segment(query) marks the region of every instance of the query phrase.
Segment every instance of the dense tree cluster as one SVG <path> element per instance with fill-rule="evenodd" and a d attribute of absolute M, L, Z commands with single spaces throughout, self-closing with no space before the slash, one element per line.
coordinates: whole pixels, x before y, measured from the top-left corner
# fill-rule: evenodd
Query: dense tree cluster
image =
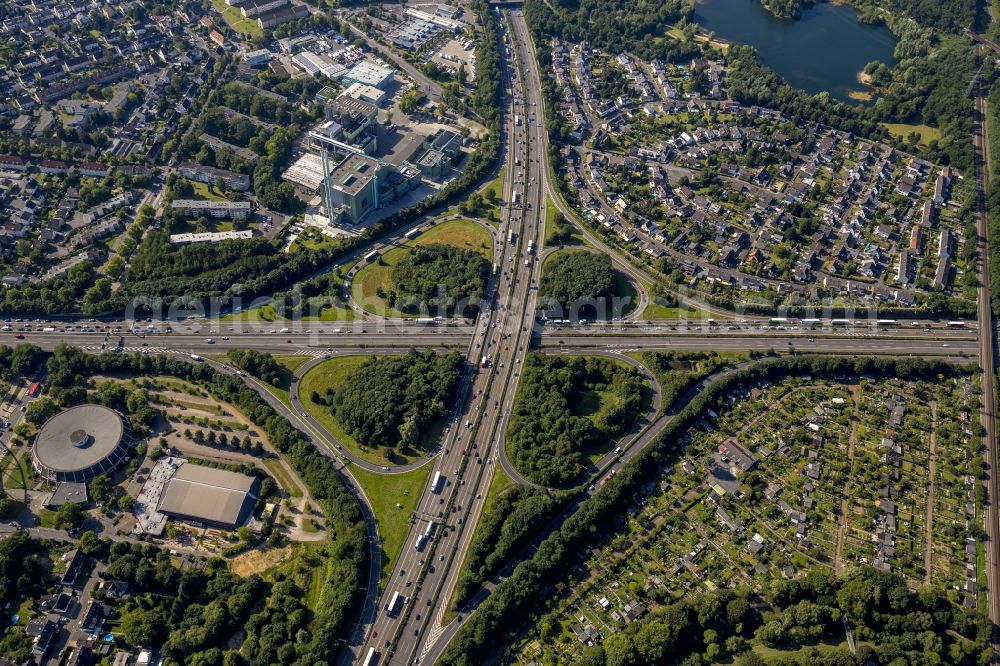
<path fill-rule="evenodd" d="M 540 282 L 539 296 L 542 300 L 551 299 L 558 303 L 565 314 L 585 302 L 593 302 L 598 305 L 587 305 L 588 309 L 601 311 L 602 305 L 606 313 L 611 311 L 611 300 L 614 295 L 615 274 L 610 256 L 606 254 L 579 250 L 557 252 L 546 261 Z"/>
<path fill-rule="evenodd" d="M 201 130 L 225 141 L 243 147 L 248 147 L 255 152 L 263 151 L 263 145 L 269 133 L 267 130 L 263 130 L 250 120 L 241 116 L 227 114 L 222 108 L 216 107 L 203 112 L 199 121 Z"/>
<path fill-rule="evenodd" d="M 32 344 L 20 344 L 13 347 L 5 345 L 0 345 L 0 379 L 10 382 L 15 379 L 27 376 L 47 355 L 40 348 Z"/>
<path fill-rule="evenodd" d="M 227 357 L 235 366 L 266 383 L 277 384 L 282 380 L 287 372 L 286 368 L 275 360 L 271 354 L 247 348 L 235 348 L 227 351 Z"/>
<path fill-rule="evenodd" d="M 811 3 L 804 2 L 803 0 L 760 0 L 763 7 L 774 14 L 779 17 L 797 19 L 801 17 L 803 6 Z"/>
<path fill-rule="evenodd" d="M 659 58 L 666 61 L 674 60 L 688 53 L 687 48 L 666 36 L 676 22 L 693 15 L 693 6 L 684 0 L 560 0 L 553 2 L 529 0 L 525 4 L 525 15 L 533 30 L 546 37 L 558 36 L 573 42 L 586 42 L 612 53 L 630 51 L 646 59 Z M 535 43 L 549 43 L 546 39 Z"/>
<path fill-rule="evenodd" d="M 297 666 L 334 662 L 338 648 L 338 640 L 344 637 L 355 614 L 357 604 L 361 597 L 359 582 L 366 580 L 367 550 L 365 526 L 360 509 L 332 462 L 257 393 L 236 376 L 216 371 L 210 365 L 191 363 L 178 358 L 140 354 L 89 354 L 61 344 L 48 360 L 49 395 L 60 401 L 66 392 L 79 390 L 85 377 L 97 374 L 130 374 L 174 376 L 201 385 L 215 397 L 233 405 L 251 421 L 260 427 L 274 447 L 281 452 L 309 489 L 311 497 L 322 507 L 329 536 L 326 574 L 320 593 L 320 601 L 314 614 L 272 615 L 273 620 L 295 625 L 293 632 L 308 628 L 308 636 L 295 643 L 294 659 L 280 662 Z M 178 645 L 187 645 L 188 634 L 178 636 Z M 207 659 L 204 663 L 218 663 Z"/>
<path fill-rule="evenodd" d="M 746 666 L 766 663 L 793 666 L 852 666 L 865 663 L 894 664 L 936 663 L 976 665 L 987 654 L 990 626 L 986 618 L 973 611 L 955 608 L 941 591 L 928 588 L 916 592 L 907 587 L 905 577 L 865 567 L 848 570 L 841 578 L 826 568 L 815 568 L 800 580 L 775 580 L 760 596 L 747 589 L 703 593 L 676 603 L 672 598 L 657 600 L 664 604 L 587 651 L 581 662 L 593 666 L 662 663 L 666 660 L 682 663 L 716 663 L 725 658 L 737 657 L 737 663 Z M 843 637 L 843 619 L 849 620 L 859 645 L 854 655 L 847 646 L 769 661 L 748 650 L 750 637 L 769 647 L 788 648 Z"/>
<path fill-rule="evenodd" d="M 288 103 L 283 100 L 270 98 L 257 93 L 250 88 L 235 82 L 230 82 L 221 87 L 218 91 L 216 100 L 219 104 L 249 116 L 255 117 L 271 123 L 285 125 L 291 121 L 291 111 Z"/>
<path fill-rule="evenodd" d="M 563 504 L 565 496 L 544 489 L 528 486 L 514 486 L 498 496 L 480 518 L 461 576 L 456 586 L 453 602 L 455 608 L 459 609 L 477 594 L 483 584 L 501 570 L 522 547 L 526 545 L 538 528 L 547 523 Z"/>
<path fill-rule="evenodd" d="M 417 446 L 433 422 L 447 413 L 462 374 L 463 358 L 457 351 L 445 355 L 429 350 L 419 351 L 411 348 L 405 355 L 372 358 L 358 368 L 339 386 L 332 388 L 324 399 L 328 400 L 333 413 L 351 435 L 364 445 L 406 449 Z"/>
<path fill-rule="evenodd" d="M 42 593 L 51 580 L 52 562 L 43 544 L 29 537 L 27 531 L 18 531 L 0 540 L 0 606 L 16 608 L 23 599 L 36 597 Z M 26 663 L 31 655 L 32 640 L 24 634 L 24 625 L 5 622 L 0 632 L 0 654 L 16 663 Z"/>
<path fill-rule="evenodd" d="M 913 19 L 921 25 L 953 32 L 958 32 L 970 26 L 976 16 L 977 4 L 975 0 L 886 0 L 855 0 L 855 4 L 865 7 L 878 7 L 888 4 L 888 8 L 894 12 L 900 13 Z"/>
<path fill-rule="evenodd" d="M 506 446 L 508 454 L 520 473 L 533 482 L 549 486 L 567 484 L 578 480 L 584 469 L 584 453 L 590 448 L 609 442 L 624 433 L 641 413 L 644 385 L 641 375 L 632 367 L 624 367 L 602 357 L 567 357 L 530 354 L 526 357 L 520 384 L 507 429 Z M 610 391 L 613 396 L 613 404 L 592 414 L 580 413 L 585 409 L 589 412 L 599 398 L 597 391 Z"/>
<path fill-rule="evenodd" d="M 88 537 L 86 549 L 97 557 L 107 553 L 107 568 L 101 573 L 105 579 L 123 581 L 132 585 L 132 597 L 119 607 L 122 637 L 130 644 L 140 646 L 162 644 L 161 650 L 167 665 L 196 663 L 221 665 L 224 645 L 232 634 L 239 632 L 258 604 L 258 599 L 266 593 L 266 583 L 256 574 L 243 579 L 230 572 L 223 560 L 214 560 L 205 568 L 189 567 L 182 572 L 173 565 L 169 553 L 154 546 L 124 542 L 102 542 Z"/>
<path fill-rule="evenodd" d="M 448 315 L 455 311 L 456 306 L 461 307 L 464 313 L 477 307 L 478 302 L 483 296 L 490 263 L 479 253 L 468 249 L 435 243 L 411 248 L 392 269 L 392 280 L 396 289 L 388 295 L 389 305 L 405 312 L 421 312 L 426 308 L 435 314 Z"/>
<path fill-rule="evenodd" d="M 115 295 L 114 299 L 124 305 L 130 297 L 166 297 L 186 294 L 185 289 L 197 292 L 220 293 L 236 283 L 280 266 L 283 260 L 273 245 L 263 238 L 241 239 L 214 244 L 195 243 L 178 246 L 170 243 L 166 230 L 153 230 L 148 234 L 132 260 L 126 281 Z"/>
<path fill-rule="evenodd" d="M 836 375 L 911 378 L 922 378 L 974 371 L 937 360 L 800 356 L 781 359 L 769 359 L 724 376 L 679 408 L 674 418 L 661 431 L 654 442 L 622 467 L 616 476 L 541 542 L 530 558 L 517 566 L 512 575 L 497 587 L 446 648 L 438 663 L 447 666 L 483 663 L 506 645 L 514 644 L 514 636 L 529 623 L 537 621 L 537 613 L 544 609 L 556 583 L 566 578 L 566 553 L 576 553 L 609 539 L 614 531 L 615 519 L 635 497 L 640 488 L 658 477 L 663 467 L 676 461 L 678 439 L 710 408 L 719 409 L 734 390 L 762 381 L 772 381 L 790 375 L 832 376 Z M 925 622 L 924 634 L 903 635 L 906 616 L 892 618 L 893 625 L 874 624 L 891 618 L 879 615 L 891 600 L 866 594 L 872 589 L 882 589 L 878 574 L 867 572 L 873 579 L 858 585 L 871 610 L 861 612 L 857 604 L 850 604 L 848 612 L 852 621 L 873 622 L 865 627 L 884 636 L 891 650 L 905 644 L 902 661 L 885 663 L 913 663 L 904 656 L 916 642 L 930 636 L 924 610 L 933 605 L 910 596 L 905 603 L 912 603 L 916 622 Z M 949 655 L 953 643 L 962 642 L 941 629 L 946 626 L 976 642 L 956 649 L 962 650 L 972 647 L 977 653 L 988 647 L 989 631 L 978 629 L 978 621 L 962 611 L 943 606 L 937 608 L 932 618 Z M 622 662 L 604 658 L 595 663 L 631 663 L 637 654 L 626 643 Z M 708 642 L 695 634 L 689 643 L 696 649 Z M 887 635 L 897 630 L 898 638 Z"/>
<path fill-rule="evenodd" d="M 10 314 L 53 314 L 72 311 L 79 309 L 80 300 L 98 280 L 95 269 L 89 261 L 83 261 L 71 267 L 65 275 L 34 283 L 25 283 L 4 288 L 0 293 L 0 312 Z"/>
<path fill-rule="evenodd" d="M 26 531 L 18 531 L 0 541 L 0 606 L 36 595 L 43 589 L 50 577 L 52 565 L 40 543 L 30 538 Z"/>

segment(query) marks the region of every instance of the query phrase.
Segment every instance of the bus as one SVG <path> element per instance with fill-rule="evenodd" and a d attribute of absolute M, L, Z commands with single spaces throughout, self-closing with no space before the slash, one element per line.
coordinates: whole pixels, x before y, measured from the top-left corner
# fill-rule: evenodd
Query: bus
<path fill-rule="evenodd" d="M 412 229 L 404 234 L 405 239 L 413 239 L 421 233 L 421 229 L 419 227 Z"/>
<path fill-rule="evenodd" d="M 417 537 L 415 544 L 415 548 L 418 552 L 422 552 L 424 548 L 429 537 L 425 534 L 422 534 Z"/>
<path fill-rule="evenodd" d="M 530 254 L 534 254 L 536 250 L 535 243 L 534 239 L 529 239 L 527 247 L 527 253 Z"/>
<path fill-rule="evenodd" d="M 375 261 L 379 256 L 379 250 L 374 250 L 366 254 L 364 258 L 366 262 L 370 263 Z"/>
<path fill-rule="evenodd" d="M 41 390 L 41 386 L 39 382 L 34 382 L 31 386 L 28 391 L 28 397 L 34 398 L 38 396 Z"/>
<path fill-rule="evenodd" d="M 432 484 L 432 492 L 438 495 L 441 491 L 445 480 L 445 477 L 439 471 L 435 473 Z"/>
<path fill-rule="evenodd" d="M 426 318 L 416 318 L 414 321 L 415 324 L 420 325 L 432 325 L 438 322 L 435 320 L 437 319 L 428 317 Z"/>
<path fill-rule="evenodd" d="M 774 317 L 769 319 L 769 323 L 773 325 L 784 325 L 788 322 L 787 318 Z"/>
<path fill-rule="evenodd" d="M 515 126 L 520 126 L 521 124 L 521 120 L 519 115 L 515 115 Z"/>
<path fill-rule="evenodd" d="M 484 354 L 481 359 L 480 367 L 486 369 L 484 368 L 489 368 L 490 364 L 488 357 Z"/>
<path fill-rule="evenodd" d="M 433 536 L 436 530 L 437 524 L 434 520 L 428 522 L 428 524 L 425 530 L 424 536 L 429 538 Z"/>
<path fill-rule="evenodd" d="M 890 327 L 897 326 L 898 324 L 897 320 L 883 319 L 879 319 L 875 321 L 877 327 Z"/>
<path fill-rule="evenodd" d="M 401 607 L 407 599 L 397 591 L 393 593 L 393 594 L 390 600 L 385 607 L 385 613 L 387 617 L 394 618 L 398 614 Z"/>
<path fill-rule="evenodd" d="M 510 245 L 514 245 L 516 242 L 517 235 L 515 231 L 514 230 L 510 230 L 508 238 L 508 241 Z"/>
<path fill-rule="evenodd" d="M 520 192 L 516 190 L 513 194 L 512 200 L 512 204 L 515 208 L 516 207 L 521 204 L 520 203 Z"/>
<path fill-rule="evenodd" d="M 852 325 L 852 321 L 849 319 L 831 319 L 830 322 L 831 326 L 836 327 L 840 326 L 847 327 Z"/>
<path fill-rule="evenodd" d="M 718 325 L 715 319 L 710 318 L 706 320 L 707 325 L 710 327 L 714 327 Z"/>
<path fill-rule="evenodd" d="M 950 328 L 964 328 L 967 324 L 963 321 L 948 321 L 946 325 Z"/>
<path fill-rule="evenodd" d="M 813 327 L 821 325 L 821 320 L 814 318 L 807 318 L 799 320 L 803 327 Z"/>
<path fill-rule="evenodd" d="M 363 662 L 362 661 L 362 666 L 376 666 L 377 662 L 378 662 L 379 654 L 374 647 L 370 647 Z"/>

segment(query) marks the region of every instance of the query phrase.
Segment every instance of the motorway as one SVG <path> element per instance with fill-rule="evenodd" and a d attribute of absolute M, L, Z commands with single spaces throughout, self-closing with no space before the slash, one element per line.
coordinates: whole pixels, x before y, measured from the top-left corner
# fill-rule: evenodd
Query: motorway
<path fill-rule="evenodd" d="M 487 287 L 493 304 L 480 316 L 467 351 L 468 369 L 461 385 L 460 411 L 454 418 L 442 452 L 435 458 L 432 480 L 419 502 L 410 533 L 386 587 L 379 607 L 392 612 L 380 613 L 356 655 L 364 659 L 371 651 L 378 651 L 380 664 L 408 664 L 421 661 L 444 628 L 443 620 L 457 577 L 482 506 L 482 498 L 492 477 L 493 461 L 505 422 L 501 415 L 509 414 L 533 325 L 535 291 L 529 288 L 537 279 L 539 263 L 529 249 L 529 241 L 540 237 L 544 195 L 539 171 L 546 157 L 538 149 L 543 143 L 540 124 L 524 121 L 540 107 L 539 90 L 526 91 L 512 73 L 521 71 L 510 58 L 503 61 L 506 169 L 502 198 L 513 203 L 504 210 L 500 239 L 513 230 L 516 242 L 502 244 L 498 260 L 500 271 Z M 419 550 L 414 546 L 419 536 L 430 533 L 430 541 Z M 397 593 L 407 599 L 389 608 Z M 440 473 L 442 482 L 434 483 Z"/>

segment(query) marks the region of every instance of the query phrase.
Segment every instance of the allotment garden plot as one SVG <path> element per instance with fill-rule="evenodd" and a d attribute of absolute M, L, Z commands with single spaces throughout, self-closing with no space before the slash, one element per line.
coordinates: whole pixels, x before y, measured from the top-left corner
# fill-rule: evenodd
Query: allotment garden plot
<path fill-rule="evenodd" d="M 620 631 L 653 608 L 701 592 L 740 587 L 763 591 L 771 580 L 800 578 L 818 566 L 840 573 L 854 567 L 871 567 L 902 574 L 913 587 L 929 584 L 946 591 L 951 603 L 971 608 L 977 606 L 977 535 L 981 504 L 977 504 L 976 479 L 980 470 L 980 444 L 974 416 L 979 407 L 979 388 L 974 379 L 966 376 L 924 382 L 790 379 L 774 385 L 759 384 L 731 397 L 723 414 L 710 413 L 682 436 L 679 456 L 654 485 L 650 484 L 620 519 L 620 534 L 605 546 L 579 555 L 572 585 L 557 608 L 520 649 L 523 660 L 555 655 L 570 660 L 587 644 L 600 644 L 607 635 Z"/>

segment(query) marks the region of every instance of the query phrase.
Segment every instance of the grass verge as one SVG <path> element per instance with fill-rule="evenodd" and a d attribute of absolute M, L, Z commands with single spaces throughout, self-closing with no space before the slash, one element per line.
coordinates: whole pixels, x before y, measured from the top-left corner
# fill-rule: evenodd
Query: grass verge
<path fill-rule="evenodd" d="M 493 243 L 490 234 L 477 223 L 471 220 L 461 219 L 444 222 L 429 228 L 414 239 L 406 241 L 402 245 L 383 254 L 378 260 L 363 267 L 356 273 L 351 284 L 351 295 L 355 302 L 364 309 L 375 314 L 396 317 L 413 317 L 388 306 L 385 300 L 377 295 L 380 288 L 384 294 L 390 292 L 393 288 L 391 270 L 406 254 L 412 247 L 438 243 L 479 252 L 490 262 L 493 258 Z"/>
<path fill-rule="evenodd" d="M 372 506 L 378 525 L 383 550 L 382 567 L 380 583 L 383 587 L 394 568 L 394 564 L 402 551 L 409 531 L 412 517 L 422 493 L 427 484 L 433 465 L 426 464 L 415 470 L 401 474 L 377 474 L 351 465 L 350 470 L 364 490 Z"/>

